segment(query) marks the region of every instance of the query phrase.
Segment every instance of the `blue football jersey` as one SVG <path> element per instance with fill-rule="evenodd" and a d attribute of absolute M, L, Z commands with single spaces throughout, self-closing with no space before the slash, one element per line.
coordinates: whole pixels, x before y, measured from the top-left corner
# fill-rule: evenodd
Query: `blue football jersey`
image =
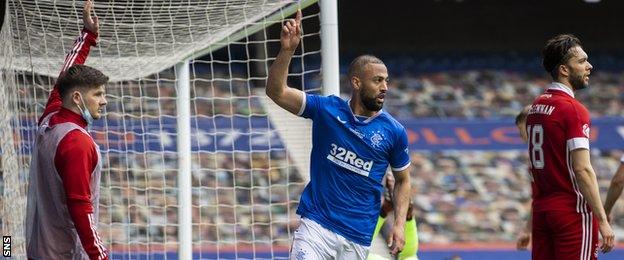
<path fill-rule="evenodd" d="M 302 193 L 297 213 L 303 217 L 308 218 L 356 243 L 366 246 L 370 245 L 380 209 L 380 199 L 383 191 L 382 180 L 388 166 L 394 171 L 404 170 L 410 163 L 406 130 L 399 122 L 382 110 L 373 116 L 363 121 L 356 118 L 347 102 L 336 96 L 323 96 L 306 94 L 299 115 L 313 120 L 310 180 Z"/>

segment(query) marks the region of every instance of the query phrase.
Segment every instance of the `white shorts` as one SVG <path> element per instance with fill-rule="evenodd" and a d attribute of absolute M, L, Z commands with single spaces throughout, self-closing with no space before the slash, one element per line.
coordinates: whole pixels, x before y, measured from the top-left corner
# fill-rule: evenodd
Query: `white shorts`
<path fill-rule="evenodd" d="M 342 236 L 323 227 L 311 219 L 302 218 L 299 226 L 295 232 L 290 253 L 290 260 L 326 259 L 349 260 L 355 259 L 366 260 L 370 247 L 361 245 L 349 240 Z"/>

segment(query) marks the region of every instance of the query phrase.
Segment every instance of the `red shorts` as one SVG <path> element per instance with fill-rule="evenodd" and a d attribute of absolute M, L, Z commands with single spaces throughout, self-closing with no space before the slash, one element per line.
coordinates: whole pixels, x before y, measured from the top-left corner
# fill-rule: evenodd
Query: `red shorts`
<path fill-rule="evenodd" d="M 597 259 L 597 251 L 599 242 L 598 235 L 598 223 L 592 212 L 586 213 L 579 213 L 572 211 L 546 211 L 542 212 L 533 212 L 532 221 L 532 260 L 553 259 Z"/>

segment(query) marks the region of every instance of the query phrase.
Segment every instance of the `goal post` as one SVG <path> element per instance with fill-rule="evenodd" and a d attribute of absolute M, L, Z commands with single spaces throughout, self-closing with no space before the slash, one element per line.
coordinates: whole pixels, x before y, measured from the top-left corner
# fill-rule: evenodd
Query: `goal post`
<path fill-rule="evenodd" d="M 149 1 L 95 2 L 94 9 L 100 20 L 100 34 L 98 45 L 92 49 L 86 64 L 98 68 L 112 79 L 106 88 L 108 104 L 104 118 L 96 122 L 91 132 L 102 153 L 103 166 L 101 190 L 99 231 L 105 245 L 111 249 L 114 258 L 142 257 L 230 259 L 235 258 L 285 258 L 298 217 L 295 212 L 300 194 L 308 178 L 310 141 L 310 123 L 287 113 L 269 101 L 264 92 L 268 68 L 279 48 L 279 30 L 282 22 L 299 9 L 304 9 L 304 37 L 292 63 L 289 78 L 290 85 L 308 92 L 321 93 L 322 78 L 332 73 L 337 80 L 338 69 L 321 72 L 321 65 L 330 58 L 337 61 L 338 57 L 321 57 L 320 5 L 314 0 L 292 1 L 177 1 Z M 33 1 L 9 0 L 2 40 L 2 86 L 0 93 L 0 122 L 4 127 L 0 130 L 3 190 L 2 219 L 3 234 L 13 234 L 15 256 L 24 256 L 23 224 L 28 166 L 37 118 L 42 112 L 47 98 L 67 52 L 81 27 L 82 1 Z"/>
<path fill-rule="evenodd" d="M 188 259 L 192 258 L 192 196 L 191 192 L 192 186 L 191 165 L 192 167 L 191 152 L 191 126 L 190 83 L 189 60 L 184 60 L 175 66 L 176 77 L 177 103 L 176 102 L 177 112 L 177 133 L 178 171 L 177 180 L 179 211 L 178 209 L 179 234 L 178 238 L 180 242 L 178 249 L 180 259 Z"/>

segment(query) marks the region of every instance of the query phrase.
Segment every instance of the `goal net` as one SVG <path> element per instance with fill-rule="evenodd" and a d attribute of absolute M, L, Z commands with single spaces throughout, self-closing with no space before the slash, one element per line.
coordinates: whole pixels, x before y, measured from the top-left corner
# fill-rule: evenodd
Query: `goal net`
<path fill-rule="evenodd" d="M 180 243 L 179 199 L 179 152 L 175 141 L 182 135 L 177 133 L 179 82 L 176 65 L 188 60 L 190 73 L 191 145 L 191 201 L 193 257 L 206 259 L 259 258 L 285 258 L 298 217 L 295 213 L 300 193 L 308 178 L 310 127 L 308 122 L 291 115 L 276 106 L 264 94 L 267 70 L 279 49 L 279 33 L 281 22 L 300 8 L 304 11 L 303 39 L 292 63 L 288 85 L 316 93 L 320 88 L 320 40 L 319 9 L 315 1 L 254 0 L 240 1 L 95 1 L 95 11 L 100 21 L 99 45 L 93 48 L 86 64 L 98 68 L 112 79 L 106 87 L 108 104 L 104 118 L 96 122 L 91 131 L 102 152 L 103 164 L 101 191 L 99 233 L 115 258 L 178 258 L 176 251 Z M 67 53 L 82 26 L 81 16 L 83 1 L 33 1 L 9 0 L 6 20 L 0 35 L 0 97 L 1 187 L 2 194 L 0 218 L 2 234 L 13 236 L 13 255 L 25 255 L 24 222 L 28 168 L 36 124 Z"/>

